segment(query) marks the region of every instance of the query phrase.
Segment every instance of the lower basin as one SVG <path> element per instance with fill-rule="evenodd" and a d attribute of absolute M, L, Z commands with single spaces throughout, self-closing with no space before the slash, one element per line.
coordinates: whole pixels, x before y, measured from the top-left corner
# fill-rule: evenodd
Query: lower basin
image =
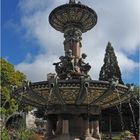
<path fill-rule="evenodd" d="M 129 94 L 130 90 L 127 86 L 119 84 L 115 85 L 113 85 L 109 82 L 105 81 L 87 80 L 76 79 L 66 80 L 58 80 L 54 79 L 54 80 L 43 81 L 39 82 L 31 83 L 26 84 L 22 87 L 15 89 L 12 95 L 13 95 L 15 99 L 23 103 L 36 107 L 40 107 L 49 108 L 52 106 L 82 106 L 99 107 L 102 109 L 104 109 L 127 101 L 131 98 Z"/>

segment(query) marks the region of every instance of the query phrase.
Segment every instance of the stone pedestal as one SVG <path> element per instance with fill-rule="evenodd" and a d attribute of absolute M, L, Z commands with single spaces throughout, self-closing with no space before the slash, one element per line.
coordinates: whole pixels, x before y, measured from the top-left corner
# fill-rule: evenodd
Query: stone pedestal
<path fill-rule="evenodd" d="M 46 131 L 45 140 L 49 140 L 53 138 L 54 138 L 53 129 L 53 119 L 52 121 L 49 117 L 47 120 L 47 126 Z"/>
<path fill-rule="evenodd" d="M 69 135 L 69 121 L 67 120 L 63 120 L 62 123 L 62 135 Z"/>
<path fill-rule="evenodd" d="M 69 129 L 69 116 L 70 115 L 64 114 L 61 116 L 62 120 L 62 135 L 61 133 L 60 139 L 65 140 L 70 140 Z"/>
<path fill-rule="evenodd" d="M 76 137 L 81 136 L 81 134 L 83 131 L 83 121 L 82 117 L 77 115 L 73 115 L 71 119 L 70 117 L 69 124 L 69 131 L 71 136 L 78 136 Z"/>
<path fill-rule="evenodd" d="M 98 115 L 100 111 L 97 107 L 91 107 L 88 114 L 83 112 L 87 112 L 87 106 L 78 106 L 70 105 L 66 107 L 69 113 L 68 113 L 64 110 L 62 110 L 60 106 L 53 106 L 50 108 L 56 108 L 54 112 L 53 111 L 53 110 L 48 111 L 47 120 L 48 124 L 47 129 L 46 138 L 45 140 L 85 140 L 101 140 L 99 139 L 94 139 L 96 138 L 100 138 L 96 135 L 99 134 L 99 128 L 98 123 L 93 122 L 96 119 L 98 119 Z M 96 112 L 95 116 L 91 114 L 95 113 Z M 92 137 L 95 136 L 95 138 Z M 96 116 L 97 114 L 97 118 Z M 94 117 L 94 120 L 93 119 Z"/>
<path fill-rule="evenodd" d="M 64 45 L 65 55 L 67 55 L 66 53 L 69 49 L 72 50 L 72 55 L 75 56 L 75 63 L 78 63 L 78 61 L 80 57 L 81 42 L 82 38 L 81 35 L 82 37 L 82 33 L 80 29 L 78 28 L 72 27 L 70 27 L 66 29 L 64 33 L 65 41 L 64 40 Z"/>
<path fill-rule="evenodd" d="M 85 120 L 83 120 L 83 126 L 84 124 L 83 129 L 83 136 L 84 138 L 89 137 L 90 137 L 89 126 L 89 120 L 87 119 Z"/>
<path fill-rule="evenodd" d="M 75 56 L 75 61 L 78 61 L 80 57 L 80 50 L 81 46 L 80 48 L 80 42 L 72 41 L 70 42 L 72 43 L 65 44 L 64 49 L 65 47 L 65 55 L 68 55 L 66 53 L 69 49 L 72 50 L 73 56 Z"/>
<path fill-rule="evenodd" d="M 93 121 L 93 131 L 94 129 L 93 134 L 92 136 L 97 139 L 100 140 L 101 140 L 101 136 L 99 132 L 99 122 L 100 121 L 97 120 Z"/>
<path fill-rule="evenodd" d="M 58 121 L 57 122 L 55 135 L 58 136 L 62 134 L 62 119 L 59 115 L 58 117 Z"/>
<path fill-rule="evenodd" d="M 94 130 L 93 125 L 93 121 L 90 121 L 89 124 L 89 128 L 90 134 L 92 137 Z"/>
<path fill-rule="evenodd" d="M 86 115 L 83 115 L 83 132 L 81 138 L 81 140 L 93 140 L 95 139 L 91 136 L 90 131 L 89 123 L 89 119 L 88 115 L 84 114 Z"/>

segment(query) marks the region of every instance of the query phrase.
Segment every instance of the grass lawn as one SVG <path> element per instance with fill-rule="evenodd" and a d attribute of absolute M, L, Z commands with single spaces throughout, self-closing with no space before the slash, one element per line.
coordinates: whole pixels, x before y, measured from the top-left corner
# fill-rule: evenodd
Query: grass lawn
<path fill-rule="evenodd" d="M 120 136 L 122 134 L 118 133 L 114 133 L 116 134 L 112 134 L 112 140 L 120 140 L 121 139 Z M 102 140 L 109 140 L 109 135 L 107 134 L 102 134 Z"/>

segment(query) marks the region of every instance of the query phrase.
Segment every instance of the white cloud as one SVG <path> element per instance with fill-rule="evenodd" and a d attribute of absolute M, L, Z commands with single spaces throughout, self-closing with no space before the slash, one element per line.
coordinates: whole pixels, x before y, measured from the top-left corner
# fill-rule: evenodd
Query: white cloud
<path fill-rule="evenodd" d="M 88 54 L 87 61 L 92 65 L 92 69 L 90 73 L 92 75 L 93 79 L 97 79 L 99 74 L 100 69 L 103 64 L 103 59 L 105 51 L 106 46 L 108 41 L 111 41 L 117 53 L 119 64 L 121 68 L 123 77 L 127 80 L 127 76 L 130 74 L 133 74 L 138 67 L 138 63 L 128 57 L 128 55 L 134 55 L 138 49 L 140 42 L 139 35 L 140 15 L 140 11 L 138 5 L 140 5 L 140 0 L 131 1 L 133 0 L 117 0 L 111 1 L 113 0 L 100 1 L 94 0 L 96 1 L 86 0 L 88 1 L 81 0 L 82 3 L 87 5 L 96 10 L 98 17 L 98 22 L 94 29 L 84 34 L 83 33 L 83 38 L 82 42 L 83 46 L 82 51 Z M 19 7 L 22 13 L 21 22 L 22 27 L 26 30 L 26 38 L 30 40 L 31 38 L 35 39 L 40 46 L 41 52 L 34 60 L 32 63 L 22 62 L 15 67 L 27 74 L 28 78 L 35 81 L 40 80 L 44 80 L 47 72 L 48 73 L 55 70 L 52 64 L 54 61 L 58 61 L 58 57 L 63 54 L 63 34 L 55 30 L 49 25 L 48 18 L 50 12 L 56 7 L 62 4 L 65 4 L 69 0 L 60 0 L 62 1 L 54 0 L 24 0 L 20 0 Z"/>
<path fill-rule="evenodd" d="M 28 80 L 36 81 L 41 80 L 46 80 L 47 78 L 47 74 L 51 72 L 52 73 L 54 73 L 54 66 L 51 64 L 56 61 L 57 61 L 57 57 L 55 56 L 48 56 L 46 53 L 45 55 L 43 54 L 38 56 L 37 56 L 34 62 L 32 63 L 25 62 L 27 61 L 21 63 L 16 66 L 16 69 L 18 69 L 22 71 L 26 74 Z"/>
<path fill-rule="evenodd" d="M 118 60 L 118 62 L 122 71 L 123 75 L 122 76 L 123 78 L 128 77 L 128 79 L 131 79 L 133 76 L 134 72 L 138 69 L 140 64 L 136 62 L 135 62 L 127 57 L 127 56 L 120 52 L 116 53 Z"/>

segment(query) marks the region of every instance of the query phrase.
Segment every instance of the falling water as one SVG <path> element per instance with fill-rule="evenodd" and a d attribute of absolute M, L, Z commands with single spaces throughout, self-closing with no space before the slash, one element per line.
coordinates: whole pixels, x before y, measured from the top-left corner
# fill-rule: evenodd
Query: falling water
<path fill-rule="evenodd" d="M 89 108 L 90 110 L 89 101 L 89 97 L 88 86 L 85 86 L 85 88 L 87 96 L 87 113 L 89 116 Z"/>
<path fill-rule="evenodd" d="M 124 125 L 122 113 L 122 104 L 121 100 L 120 95 L 118 92 L 118 90 L 116 90 L 119 101 L 119 105 L 116 105 L 116 107 L 118 111 L 121 121 L 122 132 L 124 129 Z"/>
<path fill-rule="evenodd" d="M 130 102 L 129 101 L 129 105 L 132 115 L 132 116 L 133 121 L 134 125 L 135 130 L 137 128 L 136 124 L 135 115 L 132 107 Z"/>
<path fill-rule="evenodd" d="M 121 97 L 120 99 L 120 95 L 117 90 L 117 94 L 119 101 L 120 111 L 122 107 Z"/>
<path fill-rule="evenodd" d="M 138 105 L 140 105 L 140 103 L 136 96 L 134 96 L 135 100 Z"/>
<path fill-rule="evenodd" d="M 136 101 L 140 106 L 140 103 L 137 99 Z"/>
<path fill-rule="evenodd" d="M 50 92 L 48 98 L 47 104 L 47 108 L 48 110 L 49 102 L 50 102 L 53 89 L 51 87 Z"/>

